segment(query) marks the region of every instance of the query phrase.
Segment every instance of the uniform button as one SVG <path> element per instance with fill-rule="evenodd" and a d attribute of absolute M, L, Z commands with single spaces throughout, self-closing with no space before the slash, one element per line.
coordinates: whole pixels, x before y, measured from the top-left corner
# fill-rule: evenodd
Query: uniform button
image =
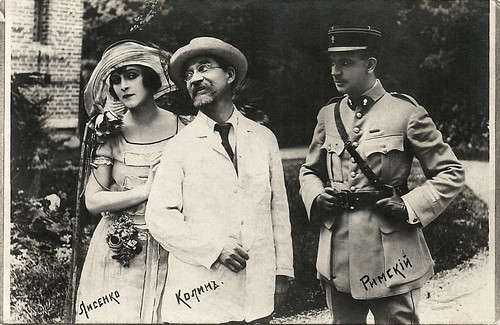
<path fill-rule="evenodd" d="M 356 142 L 353 142 L 352 144 L 354 148 L 356 148 L 360 145 Z"/>
<path fill-rule="evenodd" d="M 351 157 L 350 159 L 352 163 L 356 163 L 356 159 L 355 161 L 354 157 Z"/>
<path fill-rule="evenodd" d="M 356 191 L 357 188 L 355 186 L 351 186 L 350 189 L 352 192 Z"/>
<path fill-rule="evenodd" d="M 353 179 L 354 178 L 357 176 L 357 173 L 355 172 L 351 172 L 350 175 Z"/>
<path fill-rule="evenodd" d="M 357 112 L 356 115 L 357 118 L 359 119 L 363 116 L 361 112 Z"/>
<path fill-rule="evenodd" d="M 350 209 L 353 210 L 356 208 L 354 206 L 350 206 Z"/>
<path fill-rule="evenodd" d="M 329 152 L 331 150 L 331 146 L 328 146 L 327 149 Z"/>
<path fill-rule="evenodd" d="M 356 127 L 353 129 L 354 133 L 359 133 L 360 131 L 361 130 L 357 127 Z"/>

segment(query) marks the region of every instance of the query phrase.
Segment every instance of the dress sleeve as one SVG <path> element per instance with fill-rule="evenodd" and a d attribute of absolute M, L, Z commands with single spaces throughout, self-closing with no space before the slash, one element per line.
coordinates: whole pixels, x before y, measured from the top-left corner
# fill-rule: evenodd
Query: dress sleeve
<path fill-rule="evenodd" d="M 114 162 L 112 146 L 111 147 L 110 141 L 106 141 L 105 143 L 101 144 L 97 147 L 95 156 L 93 160 L 93 164 L 96 165 L 113 165 Z"/>

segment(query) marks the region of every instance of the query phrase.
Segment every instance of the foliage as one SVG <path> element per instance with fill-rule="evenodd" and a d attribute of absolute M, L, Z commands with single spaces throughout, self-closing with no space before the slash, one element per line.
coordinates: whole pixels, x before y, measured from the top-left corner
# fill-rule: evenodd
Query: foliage
<path fill-rule="evenodd" d="M 411 7 L 400 14 L 403 27 L 401 33 L 418 44 L 418 48 L 405 47 L 402 54 L 409 59 L 410 65 L 417 69 L 413 79 L 410 75 L 402 76 L 400 82 L 405 88 L 414 87 L 413 92 L 419 94 L 419 98 L 428 108 L 438 127 L 442 131 L 447 142 L 452 146 L 460 158 L 469 153 L 476 159 L 488 160 L 488 138 L 489 134 L 488 117 L 489 111 L 488 106 L 489 73 L 488 56 L 489 46 L 488 1 L 433 1 L 425 0 L 418 6 Z"/>
<path fill-rule="evenodd" d="M 11 81 L 11 150 L 10 154 L 11 184 L 13 189 L 27 188 L 32 180 L 34 171 L 47 168 L 50 160 L 50 155 L 51 143 L 48 130 L 44 128 L 45 116 L 44 104 L 50 99 L 46 98 L 43 99 L 27 98 L 23 91 L 25 83 L 19 79 L 16 75 L 13 75 Z"/>
<path fill-rule="evenodd" d="M 141 13 L 135 18 L 134 19 L 135 24 L 130 28 L 130 31 L 133 32 L 137 30 L 142 30 L 142 27 L 150 21 L 156 14 L 159 7 L 159 3 L 158 5 L 159 0 L 155 0 L 155 2 L 148 1 L 147 4 L 148 9 L 145 10 L 145 12 Z"/>
<path fill-rule="evenodd" d="M 76 190 L 71 190 L 76 188 L 76 170 L 56 170 L 48 169 L 42 171 L 41 183 L 43 191 L 40 198 L 31 198 L 21 190 L 13 191 L 11 199 L 11 240 L 10 253 L 12 257 L 11 270 L 11 314 L 14 321 L 33 323 L 53 323 L 62 321 L 64 303 L 71 260 L 72 246 L 72 226 L 75 213 Z M 86 229 L 86 234 L 84 238 L 88 241 L 90 229 Z"/>
<path fill-rule="evenodd" d="M 13 195 L 11 213 L 11 256 L 14 258 L 11 271 L 11 312 L 18 321 L 34 323 L 45 322 L 53 323 L 61 320 L 65 294 L 68 283 L 68 271 L 70 266 L 71 248 L 71 220 L 69 208 L 51 205 L 49 199 L 32 199 L 26 196 L 21 190 Z"/>
<path fill-rule="evenodd" d="M 326 31 L 329 25 L 375 25 L 382 29 L 386 45 L 376 68 L 387 90 L 404 92 L 415 96 L 427 109 L 446 139 L 461 157 L 470 152 L 476 157 L 487 158 L 488 146 L 488 46 L 489 2 L 472 0 L 454 1 L 427 0 L 418 2 L 412 0 L 398 1 L 363 0 L 336 1 L 236 0 L 221 1 L 185 0 L 158 1 L 154 16 L 132 34 L 127 26 L 132 26 L 137 15 L 147 17 L 148 3 L 135 0 L 112 0 L 108 1 L 88 0 L 86 4 L 84 44 L 85 74 L 89 73 L 106 47 L 115 40 L 130 37 L 153 42 L 172 52 L 198 36 L 213 36 L 226 40 L 241 49 L 248 59 L 250 86 L 246 89 L 252 96 L 243 95 L 244 101 L 255 102 L 252 98 L 258 98 L 259 109 L 267 115 L 257 114 L 260 119 L 267 119 L 282 146 L 308 145 L 315 123 L 316 113 L 330 98 L 337 95 L 329 74 L 328 63 L 324 54 L 327 39 Z"/>
<path fill-rule="evenodd" d="M 430 251 L 435 261 L 435 272 L 450 269 L 471 258 L 483 248 L 488 247 L 488 209 L 485 203 L 476 197 L 470 188 L 466 187 L 444 212 L 434 221 L 424 229 L 424 234 L 427 240 Z M 299 194 L 298 170 L 303 161 L 302 159 L 284 161 L 284 169 L 291 219 L 294 256 L 295 280 L 291 288 L 287 305 L 276 311 L 278 316 L 290 315 L 302 311 L 324 307 L 325 303 L 324 295 L 317 279 L 315 268 L 319 231 L 316 227 L 311 225 L 308 221 L 305 209 Z M 409 187 L 413 188 L 425 182 L 425 177 L 416 160 L 409 181 Z"/>

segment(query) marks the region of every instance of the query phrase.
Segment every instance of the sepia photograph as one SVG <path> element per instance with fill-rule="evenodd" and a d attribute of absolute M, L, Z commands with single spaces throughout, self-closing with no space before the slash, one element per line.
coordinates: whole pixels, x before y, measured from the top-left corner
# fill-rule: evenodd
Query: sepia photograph
<path fill-rule="evenodd" d="M 500 1 L 491 0 L 0 0 L 1 61 L 3 124 L 3 258 L 1 323 L 8 324 L 225 324 L 494 324 L 498 317 L 495 248 L 495 148 L 496 15 L 500 13 Z"/>

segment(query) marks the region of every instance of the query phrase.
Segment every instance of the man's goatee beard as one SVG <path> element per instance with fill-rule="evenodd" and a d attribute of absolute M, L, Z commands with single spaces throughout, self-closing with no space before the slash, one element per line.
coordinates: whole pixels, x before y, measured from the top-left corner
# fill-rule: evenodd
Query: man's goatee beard
<path fill-rule="evenodd" d="M 193 103 L 196 108 L 198 108 L 211 105 L 214 101 L 213 97 L 201 95 L 200 97 L 195 97 Z"/>

